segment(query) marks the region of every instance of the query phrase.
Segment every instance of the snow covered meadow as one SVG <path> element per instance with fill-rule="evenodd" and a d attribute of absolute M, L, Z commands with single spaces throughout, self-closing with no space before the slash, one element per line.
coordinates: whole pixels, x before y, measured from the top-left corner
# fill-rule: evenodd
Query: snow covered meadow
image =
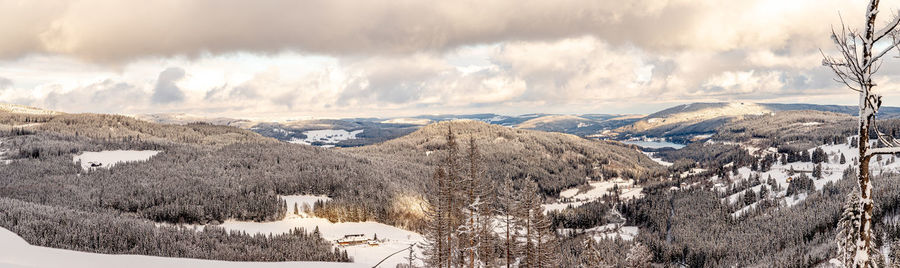
<path fill-rule="evenodd" d="M 73 156 L 73 162 L 76 163 L 80 162 L 81 167 L 85 170 L 101 167 L 104 168 L 109 168 L 119 163 L 123 163 L 141 161 L 146 161 L 160 152 L 161 151 L 145 150 L 141 151 L 133 150 L 114 150 L 110 151 L 90 152 L 84 152 L 78 155 Z"/>
<path fill-rule="evenodd" d="M 16 234 L 4 228 L 0 228 L 0 267 L 9 268 L 54 268 L 58 267 L 75 268 L 119 268 L 123 267 L 138 268 L 155 268 L 159 267 L 176 268 L 226 268 L 230 267 L 253 268 L 275 268 L 300 267 L 323 268 L 360 267 L 372 267 L 356 263 L 306 262 L 238 262 L 177 258 L 136 255 L 123 255 L 101 254 L 43 247 L 30 245 Z"/>
<path fill-rule="evenodd" d="M 746 191 L 753 191 L 759 196 L 761 187 L 766 184 L 766 180 L 770 177 L 776 182 L 780 191 L 769 191 L 769 197 L 780 198 L 783 205 L 792 206 L 801 202 L 808 196 L 805 192 L 787 196 L 787 189 L 790 183 L 789 179 L 795 178 L 802 173 L 807 173 L 808 177 L 814 177 L 810 174 L 817 164 L 810 162 L 795 162 L 784 164 L 777 160 L 768 171 L 753 171 L 748 167 L 739 167 L 735 175 L 729 174 L 732 186 L 744 179 L 748 179 L 756 173 L 763 183 L 734 193 L 724 198 L 723 201 L 733 204 L 745 195 Z M 817 149 L 822 149 L 827 155 L 826 161 L 821 163 L 822 173 L 822 179 L 813 178 L 815 190 L 821 190 L 828 182 L 836 182 L 842 178 L 844 170 L 854 165 L 857 160 L 855 156 L 858 155 L 858 149 L 850 146 L 848 142 L 838 144 L 817 146 L 808 150 L 810 154 Z M 871 174 L 878 175 L 883 173 L 900 171 L 900 163 L 896 162 L 894 156 L 874 157 L 870 165 Z M 720 191 L 725 191 L 729 185 L 721 178 L 713 175 L 710 179 Z M 755 207 L 758 202 L 744 206 L 732 215 L 736 217 Z M 747 150 L 754 153 L 764 149 L 767 153 L 775 150 L 773 148 L 762 149 L 741 144 Z M 839 163 L 842 155 L 846 159 L 845 163 Z"/>
<path fill-rule="evenodd" d="M 321 147 L 332 147 L 341 141 L 355 139 L 357 135 L 361 134 L 365 130 L 360 130 L 348 131 L 340 129 L 335 130 L 333 129 L 328 129 L 326 130 L 314 130 L 302 132 L 308 137 L 304 139 L 293 139 L 288 142 L 310 145 L 317 142 L 326 144 Z"/>
<path fill-rule="evenodd" d="M 616 185 L 620 192 L 620 198 L 624 200 L 644 197 L 641 192 L 643 188 L 634 185 L 634 180 L 625 180 L 618 178 L 605 181 L 590 181 L 586 191 L 579 187 L 567 189 L 560 192 L 560 199 L 554 203 L 544 204 L 544 209 L 548 211 L 555 210 L 561 210 L 570 206 L 577 207 L 588 202 L 603 198 L 604 196 L 611 195 L 611 191 Z"/>
<path fill-rule="evenodd" d="M 332 242 L 351 234 L 362 234 L 371 239 L 377 237 L 380 243 L 378 246 L 361 245 L 351 246 L 342 246 L 353 259 L 354 263 L 362 267 L 371 267 L 392 253 L 408 248 L 412 244 L 420 245 L 425 240 L 420 234 L 377 222 L 344 222 L 332 223 L 326 219 L 311 216 L 303 211 L 304 207 L 312 208 L 315 201 L 327 201 L 331 199 L 325 196 L 303 195 L 280 196 L 286 201 L 288 209 L 285 218 L 279 221 L 265 222 L 239 221 L 226 221 L 219 225 L 227 230 L 242 231 L 252 234 L 278 234 L 285 233 L 295 228 L 303 228 L 310 233 L 317 228 L 323 238 Z M 393 256 L 386 260 L 379 267 L 394 267 L 398 264 L 407 262 L 408 253 L 404 252 Z M 292 213 L 295 203 L 299 209 L 298 214 Z"/>

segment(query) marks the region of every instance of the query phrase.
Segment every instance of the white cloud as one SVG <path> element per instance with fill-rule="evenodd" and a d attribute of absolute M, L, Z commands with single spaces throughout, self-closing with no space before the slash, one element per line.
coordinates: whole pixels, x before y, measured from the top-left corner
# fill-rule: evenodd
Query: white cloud
<path fill-rule="evenodd" d="M 660 103 L 749 99 L 757 101 L 802 101 L 852 103 L 841 98 L 845 92 L 820 65 L 819 47 L 829 50 L 828 27 L 837 22 L 839 10 L 850 25 L 858 24 L 864 3 L 839 0 L 811 1 L 699 1 L 665 0 L 612 1 L 458 1 L 437 3 L 414 1 L 234 1 L 40 1 L 0 2 L 0 41 L 0 76 L 10 83 L 0 83 L 0 101 L 27 103 L 76 112 L 114 112 L 131 113 L 177 111 L 234 116 L 312 115 L 319 116 L 400 115 L 441 112 L 599 112 L 636 111 L 625 104 L 649 108 Z M 888 59 L 878 84 L 891 85 L 900 73 L 900 65 Z M 883 11 L 898 6 L 896 1 L 884 1 Z M 161 73 L 179 74 L 169 66 L 179 67 L 181 76 L 165 77 Z M 124 105 L 111 100 L 135 99 Z"/>

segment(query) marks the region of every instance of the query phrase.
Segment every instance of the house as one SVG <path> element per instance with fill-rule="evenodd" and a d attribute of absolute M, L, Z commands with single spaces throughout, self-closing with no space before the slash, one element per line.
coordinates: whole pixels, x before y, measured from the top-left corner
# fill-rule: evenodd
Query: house
<path fill-rule="evenodd" d="M 368 244 L 370 240 L 366 238 L 364 234 L 348 234 L 350 235 L 346 235 L 342 238 L 337 240 L 337 244 L 341 246 L 347 246 L 364 244 Z"/>

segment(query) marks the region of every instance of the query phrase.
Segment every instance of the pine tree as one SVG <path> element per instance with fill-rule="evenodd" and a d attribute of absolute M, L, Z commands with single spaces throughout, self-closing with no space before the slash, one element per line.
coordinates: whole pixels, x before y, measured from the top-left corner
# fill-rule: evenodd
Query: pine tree
<path fill-rule="evenodd" d="M 520 239 L 519 241 L 521 226 L 518 220 L 520 215 L 519 208 L 519 200 L 511 179 L 506 178 L 498 193 L 497 213 L 500 218 L 500 223 L 503 228 L 503 234 L 502 255 L 507 268 L 511 267 L 517 262 Z"/>
<path fill-rule="evenodd" d="M 463 251 L 463 261 L 466 266 L 472 268 L 479 266 L 478 261 L 486 262 L 491 260 L 483 258 L 486 252 L 480 251 L 489 249 L 481 243 L 489 243 L 490 230 L 492 229 L 492 219 L 487 203 L 487 195 L 490 191 L 489 186 L 483 177 L 480 164 L 482 160 L 474 137 L 470 137 L 467 144 L 468 145 L 466 158 L 468 166 L 468 171 L 461 188 L 464 193 L 464 200 L 467 205 L 464 209 L 464 219 L 457 231 L 457 235 L 460 239 L 461 247 Z"/>
<path fill-rule="evenodd" d="M 841 216 L 838 223 L 838 233 L 836 237 L 836 241 L 838 245 L 838 259 L 847 267 L 853 267 L 854 255 L 856 246 L 856 242 L 858 238 L 858 231 L 857 227 L 859 223 L 861 215 L 859 208 L 859 201 L 858 194 L 851 192 L 847 196 Z"/>
<path fill-rule="evenodd" d="M 555 233 L 551 228 L 551 223 L 544 213 L 542 205 L 542 199 L 538 192 L 538 186 L 534 181 L 526 180 L 520 194 L 522 198 L 520 215 L 522 224 L 524 230 L 525 244 L 522 249 L 522 263 L 521 267 L 553 267 L 558 257 L 557 244 Z"/>
<path fill-rule="evenodd" d="M 814 177 L 817 179 L 822 179 L 823 177 L 822 171 L 822 167 L 821 163 L 814 165 L 814 167 L 812 173 L 813 177 Z"/>
<path fill-rule="evenodd" d="M 580 267 L 585 268 L 605 268 L 612 267 L 611 265 L 607 264 L 597 246 L 597 242 L 590 236 L 586 236 L 582 243 L 583 250 L 581 254 L 579 259 L 579 263 Z"/>
<path fill-rule="evenodd" d="M 635 242 L 629 250 L 626 256 L 626 267 L 633 268 L 645 268 L 649 267 L 652 260 L 653 256 L 649 249 L 645 246 L 639 242 Z"/>
<path fill-rule="evenodd" d="M 446 249 L 446 267 L 454 267 L 454 263 L 458 263 L 462 257 L 460 254 L 458 237 L 455 232 L 461 224 L 462 218 L 462 208 L 465 204 L 462 200 L 463 195 L 460 190 L 462 169 L 459 162 L 459 147 L 456 140 L 456 136 L 452 129 L 452 124 L 448 124 L 446 151 L 445 159 L 443 164 L 446 171 L 445 183 L 446 187 L 444 192 L 446 205 L 444 210 L 446 213 L 446 233 L 445 237 Z"/>
<path fill-rule="evenodd" d="M 755 202 L 757 198 L 756 193 L 751 189 L 749 188 L 745 190 L 745 195 L 744 193 L 743 201 L 745 205 L 749 205 Z"/>
<path fill-rule="evenodd" d="M 429 201 L 425 210 L 427 219 L 426 228 L 424 235 L 425 240 L 423 250 L 425 264 L 429 267 L 445 267 L 448 257 L 446 254 L 448 248 L 446 239 L 448 231 L 447 228 L 447 216 L 445 204 L 446 193 L 447 189 L 446 184 L 446 175 L 443 168 L 436 168 L 433 178 L 432 183 L 438 187 L 429 193 Z"/>
<path fill-rule="evenodd" d="M 294 203 L 293 208 L 293 212 L 295 215 L 299 215 L 299 208 L 297 203 Z"/>
<path fill-rule="evenodd" d="M 426 264 L 430 267 L 455 267 L 464 261 L 465 256 L 460 248 L 466 245 L 459 240 L 459 231 L 464 218 L 463 209 L 466 204 L 465 199 L 466 195 L 462 191 L 464 183 L 461 179 L 462 172 L 459 159 L 459 150 L 455 135 L 448 123 L 447 142 L 445 146 L 446 152 L 440 166 L 436 169 L 432 182 L 432 190 L 428 196 L 428 205 L 426 209 L 427 224 L 425 236 L 426 241 L 423 245 Z"/>

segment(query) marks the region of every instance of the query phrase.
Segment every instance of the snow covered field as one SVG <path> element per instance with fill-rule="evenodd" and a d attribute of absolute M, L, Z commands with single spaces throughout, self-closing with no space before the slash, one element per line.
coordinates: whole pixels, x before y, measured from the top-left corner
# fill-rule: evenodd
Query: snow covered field
<path fill-rule="evenodd" d="M 303 144 L 310 145 L 315 142 L 319 142 L 327 144 L 335 144 L 341 141 L 345 140 L 356 139 L 358 134 L 360 134 L 365 130 L 357 130 L 350 132 L 343 130 L 313 130 L 304 132 L 302 133 L 308 137 L 305 139 L 294 139 L 289 142 L 294 143 L 298 143 Z M 333 147 L 333 145 L 325 145 L 322 147 Z"/>
<path fill-rule="evenodd" d="M 237 262 L 219 261 L 134 255 L 115 255 L 90 253 L 34 246 L 30 245 L 16 234 L 4 228 L 0 228 L 0 267 L 11 268 L 117 268 L 125 267 L 134 268 L 155 268 L 159 267 L 174 268 L 227 268 L 231 267 L 252 268 L 286 268 L 290 267 L 331 268 L 354 267 L 372 267 L 353 263 L 303 262 Z"/>
<path fill-rule="evenodd" d="M 652 140 L 646 139 L 648 140 L 629 140 L 621 141 L 622 143 L 635 145 L 646 148 L 653 148 L 655 149 L 669 147 L 676 149 L 684 148 L 686 145 L 674 143 L 663 140 Z"/>
<path fill-rule="evenodd" d="M 311 209 L 316 201 L 328 201 L 332 199 L 328 197 L 323 195 L 289 195 L 285 196 L 279 196 L 286 202 L 287 206 L 288 212 L 287 216 L 291 216 L 295 205 L 298 207 L 300 214 L 305 216 L 304 207 Z"/>
<path fill-rule="evenodd" d="M 815 190 L 820 190 L 829 182 L 835 182 L 841 179 L 844 170 L 849 166 L 853 166 L 859 149 L 850 147 L 848 143 L 832 145 L 824 145 L 809 149 L 810 154 L 817 148 L 821 148 L 828 156 L 826 162 L 822 163 L 822 179 L 814 179 Z M 791 206 L 802 202 L 806 197 L 806 193 L 801 193 L 795 196 L 784 196 L 789 183 L 788 178 L 798 176 L 800 172 L 805 172 L 808 176 L 813 177 L 808 173 L 816 166 L 811 162 L 796 162 L 785 164 L 776 161 L 769 171 L 758 173 L 763 184 L 770 175 L 781 188 L 781 192 L 770 192 L 771 196 L 776 198 L 783 197 L 783 205 Z M 876 175 L 886 172 L 895 172 L 900 171 L 900 163 L 892 156 L 882 156 L 879 160 L 875 157 L 870 164 L 871 175 Z M 730 175 L 734 183 L 750 177 L 754 172 L 748 167 L 740 167 L 737 175 Z M 742 198 L 746 190 L 725 197 L 728 202 L 733 203 Z M 756 204 L 753 203 L 736 212 L 732 215 L 737 217 Z M 749 189 L 759 194 L 761 184 Z M 840 165 L 839 159 L 842 153 L 847 161 Z M 711 181 L 721 181 L 717 176 L 712 176 Z M 748 150 L 757 151 L 760 149 L 746 146 Z M 790 169 L 796 171 L 795 175 L 790 175 Z M 724 191 L 725 185 L 720 184 L 720 190 Z M 772 148 L 766 148 L 767 152 L 775 150 Z"/>
<path fill-rule="evenodd" d="M 118 163 L 122 163 L 138 161 L 146 161 L 151 157 L 159 153 L 161 151 L 146 150 L 142 151 L 130 150 L 113 150 L 115 151 L 84 152 L 81 154 L 73 157 L 73 162 L 81 161 L 81 165 L 83 169 L 87 170 L 91 168 L 93 163 L 101 164 L 100 167 L 109 168 Z"/>
<path fill-rule="evenodd" d="M 293 195 L 281 197 L 288 203 L 288 212 L 286 218 L 279 221 L 265 222 L 226 221 L 219 226 L 229 230 L 238 230 L 250 233 L 276 234 L 285 233 L 296 227 L 304 228 L 311 233 L 317 226 L 323 238 L 332 241 L 339 239 L 349 234 L 363 234 L 368 238 L 373 238 L 376 234 L 378 239 L 384 241 L 378 246 L 363 245 L 343 247 L 354 260 L 359 267 L 371 267 L 388 255 L 408 247 L 414 243 L 421 243 L 425 240 L 420 234 L 377 222 L 354 222 L 332 223 L 325 218 L 310 217 L 302 213 L 303 204 L 310 206 L 317 200 L 326 200 L 330 198 L 323 196 Z M 400 253 L 383 262 L 379 267 L 394 267 L 398 264 L 406 262 L 405 258 L 409 253 Z M 301 207 L 301 215 L 293 215 L 293 203 Z"/>
<path fill-rule="evenodd" d="M 343 247 L 354 260 L 354 263 L 300 262 L 233 262 L 131 255 L 117 255 L 99 254 L 41 247 L 28 245 L 25 241 L 10 231 L 0 227 L 0 267 L 65 267 L 69 268 L 86 267 L 130 267 L 134 268 L 153 267 L 309 267 L 371 267 L 388 255 L 406 248 L 411 244 L 424 242 L 424 238 L 419 234 L 376 222 L 332 223 L 322 218 L 310 217 L 301 211 L 300 215 L 293 215 L 293 203 L 302 209 L 305 204 L 310 207 L 316 200 L 331 200 L 326 196 L 292 195 L 282 197 L 288 203 L 288 215 L 284 220 L 272 222 L 257 222 L 227 221 L 219 226 L 229 230 L 239 230 L 251 233 L 278 234 L 287 232 L 296 227 L 304 228 L 311 233 L 317 226 L 323 238 L 334 241 L 348 234 L 363 234 L 370 238 L 377 234 L 379 240 L 384 241 L 378 246 L 363 245 Z M 378 267 L 394 267 L 400 263 L 407 263 L 404 258 L 409 254 L 404 252 L 393 256 Z M 199 230 L 204 226 L 194 226 Z"/>
<path fill-rule="evenodd" d="M 591 189 L 581 193 L 578 187 L 564 190 L 560 193 L 560 202 L 545 204 L 543 206 L 546 211 L 557 210 L 562 210 L 569 206 L 577 207 L 585 203 L 601 198 L 605 195 L 609 195 L 612 188 L 617 184 L 620 191 L 620 198 L 624 200 L 643 197 L 642 188 L 635 186 L 633 180 L 624 180 L 617 178 L 612 180 L 602 181 L 593 181 L 589 183 Z"/>
<path fill-rule="evenodd" d="M 646 155 L 652 160 L 666 167 L 672 166 L 673 164 L 672 162 L 668 162 L 663 160 L 663 159 L 655 157 L 655 153 L 651 152 L 645 152 L 641 151 L 642 153 Z"/>

